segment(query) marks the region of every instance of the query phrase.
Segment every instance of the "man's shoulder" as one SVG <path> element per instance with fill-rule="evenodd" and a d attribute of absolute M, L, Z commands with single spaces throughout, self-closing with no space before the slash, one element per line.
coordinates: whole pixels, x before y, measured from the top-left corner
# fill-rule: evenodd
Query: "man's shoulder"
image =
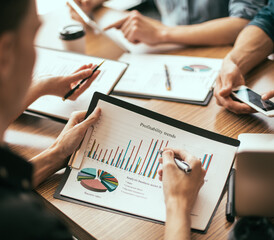
<path fill-rule="evenodd" d="M 61 238 L 64 239 L 71 239 L 71 236 L 68 231 L 66 227 L 56 216 L 51 213 L 46 209 L 41 201 L 30 191 L 23 191 L 16 189 L 12 189 L 6 186 L 1 186 L 0 189 L 1 194 L 0 195 L 0 223 L 1 235 L 7 237 L 7 239 L 46 239 L 45 236 L 47 236 L 51 239 L 60 239 L 56 236 L 67 236 L 67 238 Z"/>

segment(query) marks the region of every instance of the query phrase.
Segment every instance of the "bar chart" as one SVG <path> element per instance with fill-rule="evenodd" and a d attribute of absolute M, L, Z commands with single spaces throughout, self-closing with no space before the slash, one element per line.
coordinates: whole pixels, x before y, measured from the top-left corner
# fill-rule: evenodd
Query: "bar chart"
<path fill-rule="evenodd" d="M 143 176 L 150 178 L 155 179 L 160 165 L 159 160 L 161 150 L 168 146 L 169 140 L 151 139 L 145 143 L 144 139 L 142 139 L 138 142 L 129 139 L 126 145 L 118 145 L 114 147 L 108 148 L 96 139 L 91 138 L 88 151 L 86 151 L 86 157 L 93 160 L 104 163 L 110 166 L 126 171 Z M 200 154 L 199 158 L 201 161 L 203 166 L 207 172 L 211 163 L 214 154 Z"/>
<path fill-rule="evenodd" d="M 90 149 L 85 156 L 93 160 L 98 161 L 117 168 L 140 175 L 148 177 L 153 179 L 156 177 L 159 166 L 159 160 L 158 162 L 160 156 L 159 152 L 168 146 L 169 141 L 167 141 L 156 139 L 151 139 L 148 145 L 144 145 L 144 140 L 140 140 L 139 142 L 135 142 L 132 140 L 128 141 L 127 145 L 123 146 L 117 144 L 116 148 L 107 148 L 103 146 L 97 139 L 91 139 Z"/>
<path fill-rule="evenodd" d="M 101 114 L 96 123 L 89 127 L 80 146 L 71 159 L 71 166 L 69 174 L 60 194 L 65 197 L 116 211 L 163 222 L 166 220 L 165 201 L 163 191 L 163 184 L 158 177 L 158 173 L 162 168 L 162 164 L 159 163 L 160 153 L 165 147 L 184 150 L 198 159 L 206 172 L 203 185 L 200 190 L 196 201 L 191 212 L 191 229 L 205 229 L 213 214 L 220 199 L 237 150 L 238 142 L 218 134 L 208 132 L 185 123 L 172 125 L 172 120 L 163 117 L 156 120 L 152 118 L 156 113 L 151 113 L 151 118 L 146 110 L 131 109 L 131 105 L 126 105 L 128 109 L 118 106 L 109 102 L 99 100 L 97 106 L 101 108 Z M 190 156 L 182 152 L 182 156 Z"/>

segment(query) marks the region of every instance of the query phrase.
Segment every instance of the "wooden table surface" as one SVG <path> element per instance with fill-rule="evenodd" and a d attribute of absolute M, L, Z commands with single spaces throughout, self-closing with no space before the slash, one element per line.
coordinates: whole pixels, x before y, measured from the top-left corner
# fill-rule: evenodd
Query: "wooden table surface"
<path fill-rule="evenodd" d="M 62 176 L 62 170 L 51 177 L 37 188 L 36 190 L 42 198 L 49 209 L 65 220 L 70 227 L 73 234 L 80 239 L 105 239 L 109 240 L 120 239 L 162 239 L 164 234 L 164 226 L 135 218 L 63 201 L 53 198 L 54 193 Z M 156 100 L 144 100 L 129 98 L 121 98 L 149 109 L 187 123 L 234 138 L 237 138 L 240 133 L 274 133 L 274 118 L 268 118 L 261 114 L 241 115 L 236 115 L 218 106 L 214 98 L 210 102 L 207 107 Z M 48 119 L 22 114 L 15 122 L 10 125 L 6 135 L 6 140 L 11 148 L 27 158 L 31 158 L 43 150 L 51 144 L 58 135 L 64 126 L 62 123 L 55 122 Z M 256 68 L 246 77 L 248 85 L 258 92 L 262 93 L 274 88 L 274 62 L 267 60 Z M 206 234 L 192 233 L 192 239 L 227 239 L 228 233 L 233 225 L 226 221 L 225 214 L 226 195 L 225 194 Z M 88 29 L 87 40 L 88 38 L 87 50 L 87 54 L 112 59 L 116 59 L 124 52 L 103 36 L 95 35 Z M 223 46 L 219 47 L 205 47 L 185 48 L 181 50 L 167 53 L 176 55 L 219 58 L 223 58 L 230 50 L 232 46 Z M 96 17 L 103 17 L 105 12 L 110 10 L 102 9 L 97 12 Z"/>

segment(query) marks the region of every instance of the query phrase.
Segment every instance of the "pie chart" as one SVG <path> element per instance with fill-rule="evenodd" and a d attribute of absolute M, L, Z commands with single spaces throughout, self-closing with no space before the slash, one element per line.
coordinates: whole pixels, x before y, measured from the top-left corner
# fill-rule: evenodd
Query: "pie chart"
<path fill-rule="evenodd" d="M 109 173 L 105 171 L 100 169 L 98 170 L 94 168 L 84 168 L 78 172 L 77 179 L 83 187 L 87 189 L 88 190 L 98 192 L 107 192 L 107 191 L 111 192 L 115 190 L 118 186 L 118 181 L 114 176 Z"/>
<path fill-rule="evenodd" d="M 205 65 L 187 65 L 189 66 L 185 66 L 182 68 L 184 71 L 195 72 L 206 72 L 211 70 L 211 68 Z"/>

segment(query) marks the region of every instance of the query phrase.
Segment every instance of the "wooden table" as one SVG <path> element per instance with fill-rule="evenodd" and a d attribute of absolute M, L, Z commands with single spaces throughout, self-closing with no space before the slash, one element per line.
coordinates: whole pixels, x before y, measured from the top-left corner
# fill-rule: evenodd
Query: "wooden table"
<path fill-rule="evenodd" d="M 51 177 L 36 189 L 38 193 L 44 200 L 48 208 L 65 220 L 70 227 L 73 234 L 80 239 L 162 239 L 164 234 L 164 226 L 146 221 L 89 207 L 54 199 L 53 195 L 61 178 L 62 171 Z M 274 118 L 268 118 L 261 114 L 241 115 L 236 115 L 218 106 L 214 98 L 207 107 L 184 104 L 157 100 L 141 100 L 129 98 L 122 98 L 149 109 L 190 124 L 234 138 L 237 138 L 240 133 L 274 133 Z M 9 128 L 6 136 L 6 140 L 11 148 L 19 153 L 26 158 L 30 158 L 37 154 L 51 144 L 65 125 L 50 120 L 22 114 Z M 247 77 L 248 85 L 260 93 L 267 91 L 274 88 L 274 62 L 267 60 L 251 72 Z M 228 223 L 225 218 L 225 212 L 226 194 L 222 200 L 209 229 L 206 234 L 192 233 L 192 239 L 226 239 L 232 224 Z M 87 54 L 114 59 L 116 59 L 123 53 L 120 49 L 107 39 L 101 36 L 95 35 L 90 31 L 88 31 L 87 39 L 88 37 Z M 223 58 L 231 48 L 231 46 L 224 46 L 220 47 L 204 47 L 186 48 L 179 51 L 171 52 L 168 54 L 203 57 Z M 107 9 L 102 9 L 97 12 L 96 17 L 102 17 Z"/>

